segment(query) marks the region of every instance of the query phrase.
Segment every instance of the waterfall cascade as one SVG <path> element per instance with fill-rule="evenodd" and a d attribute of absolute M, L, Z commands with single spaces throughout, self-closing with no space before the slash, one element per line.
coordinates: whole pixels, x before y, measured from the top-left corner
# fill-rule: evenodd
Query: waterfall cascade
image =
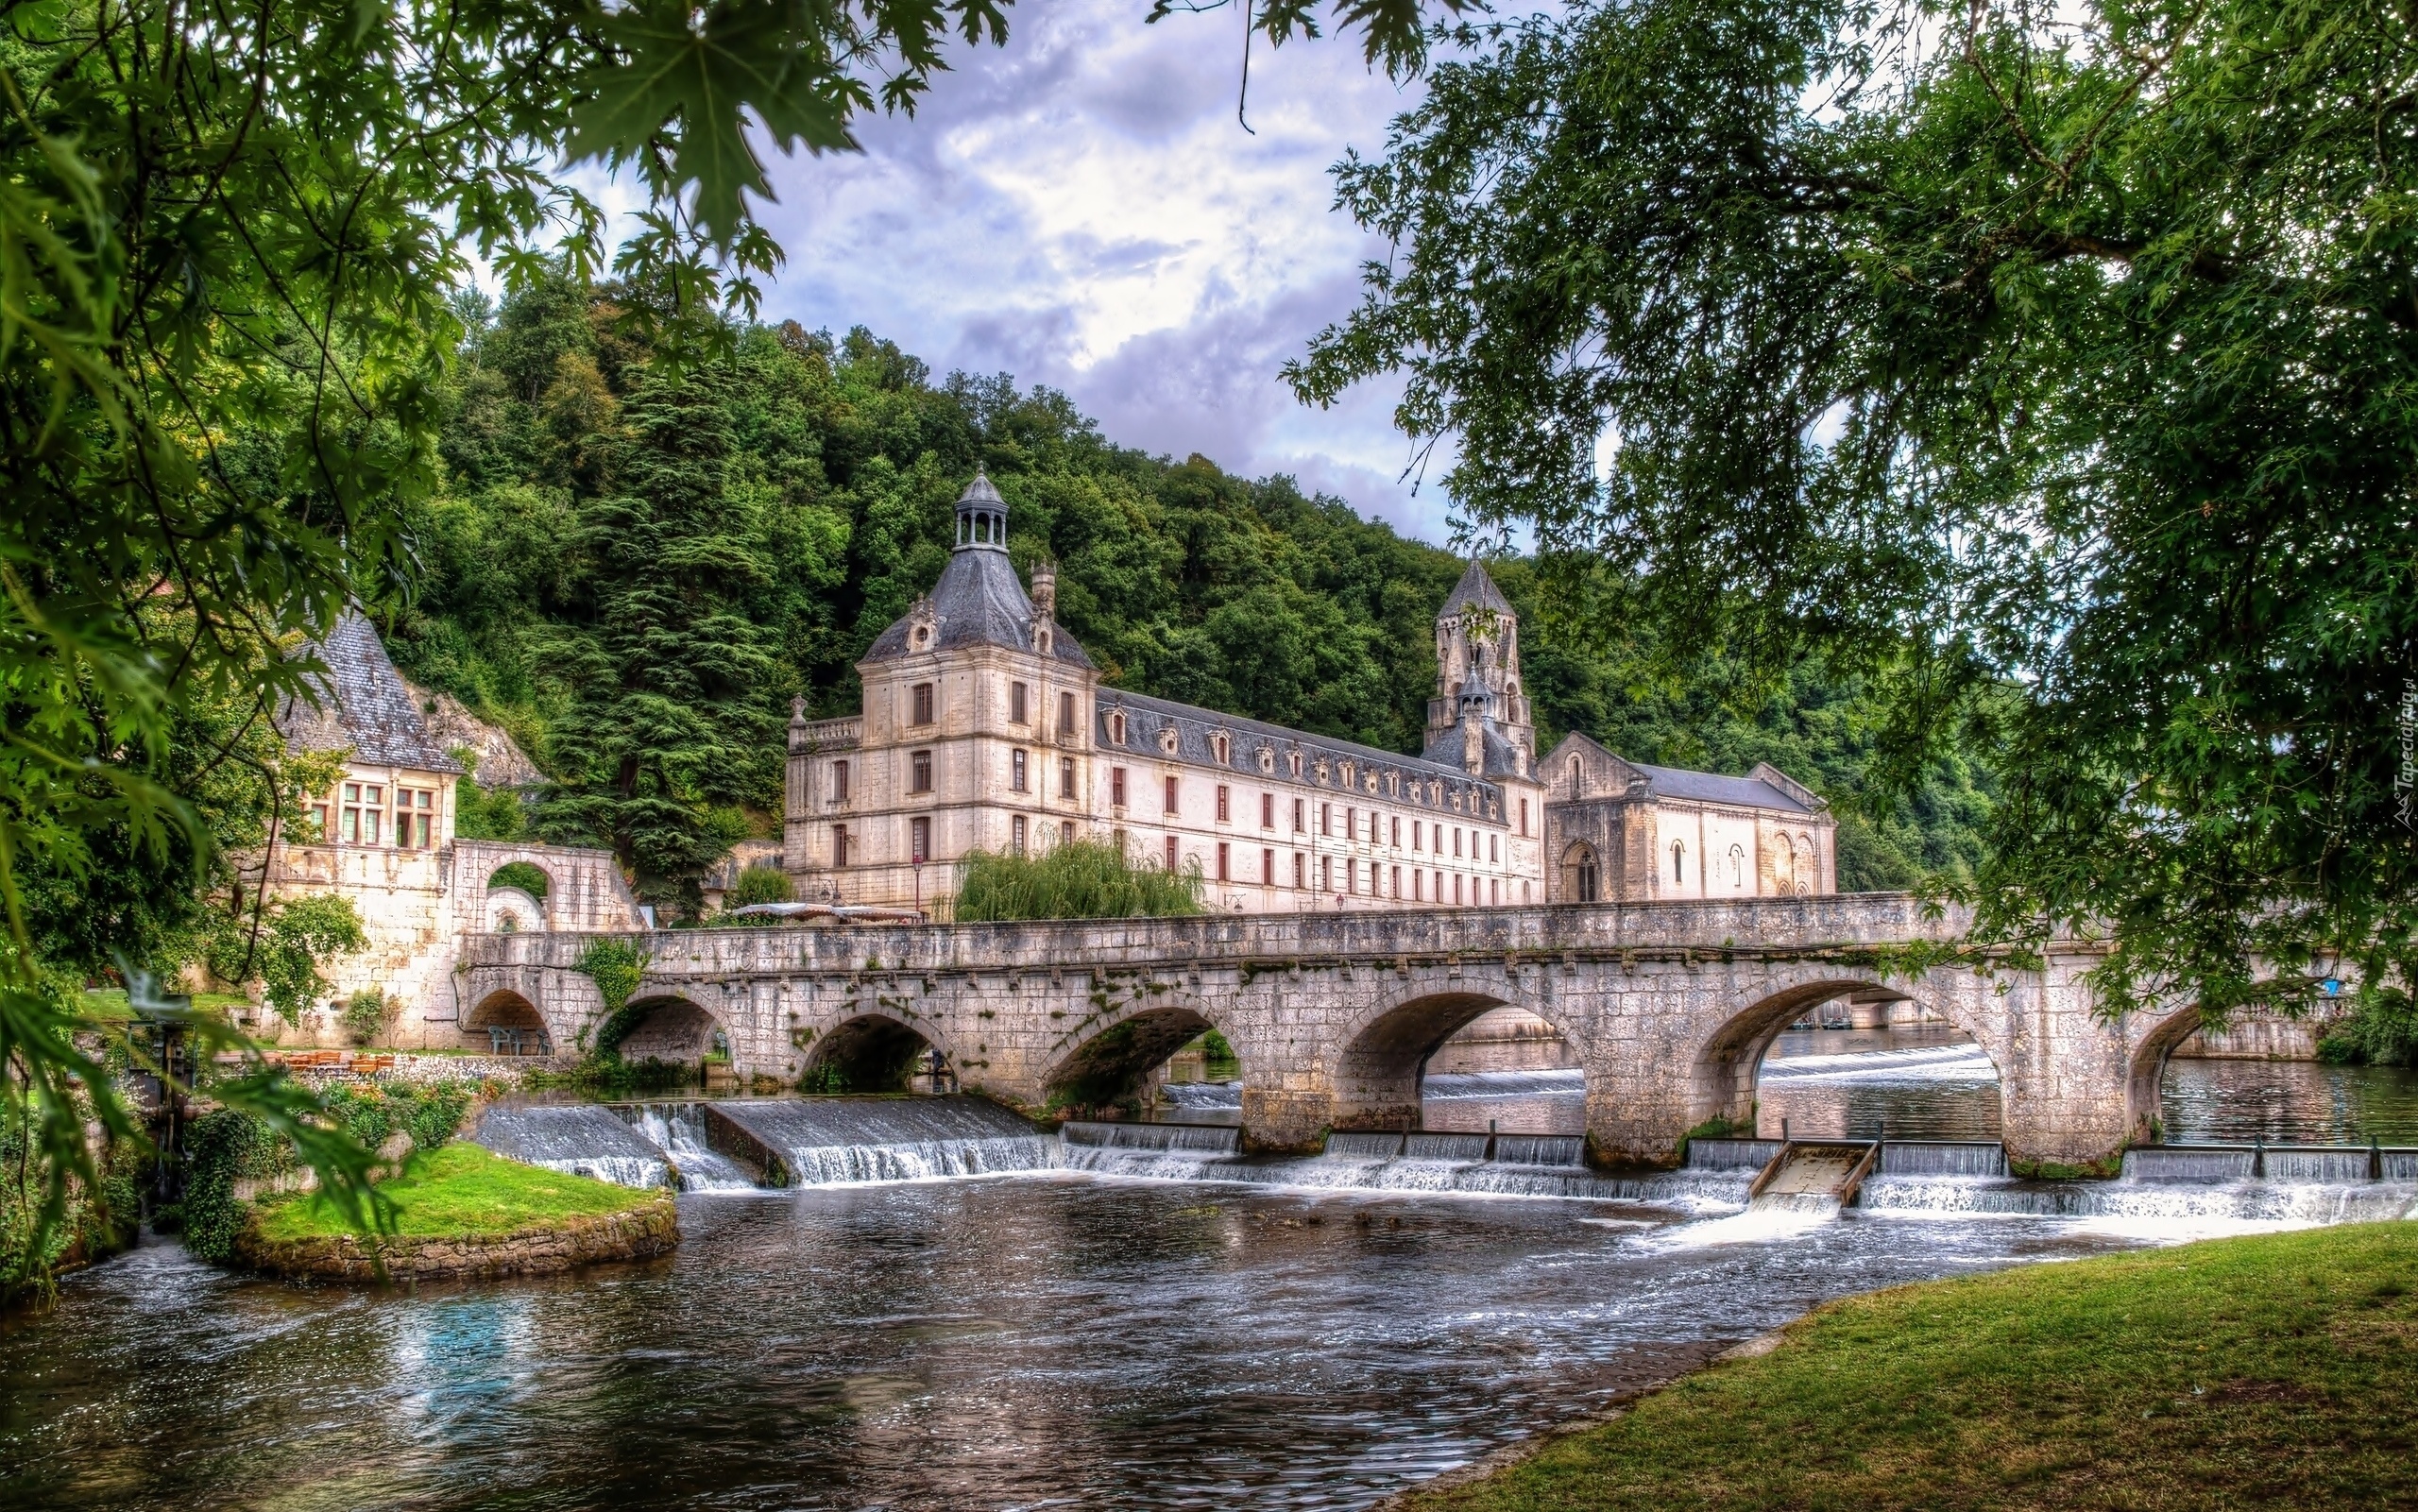
<path fill-rule="evenodd" d="M 825 1098 L 724 1102 L 708 1105 L 708 1119 L 755 1145 L 768 1178 L 779 1184 L 806 1186 L 1012 1174 L 1057 1167 L 1060 1145 L 1014 1113 L 977 1096 L 939 1096 L 901 1098 Z"/>
<path fill-rule="evenodd" d="M 673 1172 L 662 1148 L 638 1134 L 609 1110 L 595 1105 L 541 1105 L 521 1107 L 491 1106 L 483 1115 L 473 1140 L 498 1154 L 532 1164 L 587 1176 L 623 1186 L 649 1187 L 673 1184 Z"/>
<path fill-rule="evenodd" d="M 755 1174 L 738 1161 L 711 1147 L 703 1105 L 693 1102 L 627 1105 L 617 1111 L 643 1138 L 669 1156 L 682 1191 L 725 1193 L 755 1191 L 759 1185 Z"/>

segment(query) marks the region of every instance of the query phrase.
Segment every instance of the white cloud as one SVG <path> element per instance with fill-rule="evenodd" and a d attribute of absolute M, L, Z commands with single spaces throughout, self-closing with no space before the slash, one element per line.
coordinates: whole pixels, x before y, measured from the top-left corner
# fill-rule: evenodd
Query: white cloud
<path fill-rule="evenodd" d="M 1013 15 L 1015 33 L 1005 49 L 959 49 L 915 117 L 866 120 L 862 156 L 770 161 L 778 201 L 760 210 L 790 259 L 767 293 L 764 314 L 838 330 L 863 323 L 942 370 L 1001 371 L 1063 389 L 1117 442 L 1181 456 L 1197 450 L 1237 473 L 1285 471 L 1439 544 L 1449 533 L 1441 488 L 1399 479 L 1413 453 L 1389 422 L 1395 389 L 1374 383 L 1323 413 L 1300 407 L 1279 379 L 1280 365 L 1357 299 L 1359 264 L 1385 249 L 1333 209 L 1329 167 L 1347 148 L 1380 149 L 1388 120 L 1416 97 L 1365 68 L 1355 37 L 1253 50 L 1249 134 L 1234 119 L 1243 17 L 1233 8 L 1146 25 L 1138 0 L 1058 0 Z"/>

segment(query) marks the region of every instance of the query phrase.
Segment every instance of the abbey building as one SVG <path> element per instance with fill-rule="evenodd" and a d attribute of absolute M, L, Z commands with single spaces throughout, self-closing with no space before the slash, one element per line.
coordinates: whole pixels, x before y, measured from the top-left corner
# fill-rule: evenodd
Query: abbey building
<path fill-rule="evenodd" d="M 783 863 L 806 900 L 923 907 L 945 914 L 956 861 L 977 850 L 1029 854 L 1078 838 L 1106 841 L 1154 865 L 1200 872 L 1212 909 L 1250 912 L 1434 907 L 1495 908 L 1558 902 L 1830 892 L 1835 889 L 1834 825 L 1819 797 L 1766 765 L 1737 778 L 1630 764 L 1575 734 L 1541 760 L 1521 673 L 1517 614 L 1475 562 L 1440 606 L 1436 623 L 1439 683 L 1417 757 L 1103 686 L 1083 648 L 1054 620 L 1054 571 L 1036 568 L 1029 592 L 1007 557 L 1007 505 L 979 475 L 957 503 L 954 553 L 935 586 L 876 640 L 859 665 L 864 698 L 859 717 L 808 722 L 800 705 L 789 731 Z"/>

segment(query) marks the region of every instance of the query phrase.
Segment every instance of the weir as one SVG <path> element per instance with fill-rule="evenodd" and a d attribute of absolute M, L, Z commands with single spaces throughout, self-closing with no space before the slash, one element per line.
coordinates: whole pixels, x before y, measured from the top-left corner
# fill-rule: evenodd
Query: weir
<path fill-rule="evenodd" d="M 664 1151 L 637 1133 L 608 1109 L 592 1105 L 491 1107 L 485 1112 L 473 1139 L 499 1155 L 539 1166 L 587 1176 L 622 1186 L 648 1187 L 673 1184 L 673 1172 Z"/>

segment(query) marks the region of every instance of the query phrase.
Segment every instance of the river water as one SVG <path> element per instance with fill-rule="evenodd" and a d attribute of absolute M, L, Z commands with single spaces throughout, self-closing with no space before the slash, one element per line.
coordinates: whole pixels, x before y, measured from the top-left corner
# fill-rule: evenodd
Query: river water
<path fill-rule="evenodd" d="M 215 1271 L 157 1243 L 68 1279 L 55 1312 L 0 1325 L 0 1476 L 8 1507 L 581 1508 L 608 1504 L 728 1509 L 1353 1508 L 1572 1418 L 1847 1292 L 2206 1233 L 2407 1212 L 2418 1189 L 2198 1190 L 2096 1182 L 2079 1203 L 2016 1185 L 1941 1178 L 1875 1181 L 1876 1204 L 1831 1218 L 1740 1212 L 1747 1172 L 1693 1172 L 1644 1184 L 1633 1200 L 1464 1196 L 1408 1190 L 1419 1163 L 1268 1162 L 1220 1172 L 1217 1157 L 1095 1150 L 1098 1169 L 758 1190 L 724 1165 L 678 1198 L 685 1243 L 672 1258 L 562 1278 L 392 1293 L 288 1286 Z M 2168 1089 L 2171 1126 L 2232 1134 L 2245 1117 L 2334 1137 L 2409 1114 L 2407 1084 L 2244 1062 L 2179 1062 Z M 1936 1062 L 1872 1060 L 1937 1045 L 1853 1050 L 1816 1041 L 1777 1060 L 1837 1063 L 1765 1077 L 1765 1098 L 1793 1097 L 1791 1122 L 1887 1106 L 1891 1133 L 1978 1100 Z M 1544 1081 L 1430 1080 L 1429 1119 L 1544 1132 L 1583 1098 L 1546 1072 Z M 703 1147 L 692 1113 L 660 1105 L 617 1115 L 686 1167 Z M 965 1168 L 955 1144 L 996 1142 L 961 1110 L 933 1110 L 928 1169 Z M 1614 1190 L 1612 1184 L 1438 1164 L 1436 1171 L 1497 1190 Z M 806 1174 L 906 1169 L 892 1156 L 794 1163 Z M 758 1124 L 777 1132 L 826 1115 L 766 1105 Z M 835 1109 L 846 1129 L 912 1113 Z"/>

